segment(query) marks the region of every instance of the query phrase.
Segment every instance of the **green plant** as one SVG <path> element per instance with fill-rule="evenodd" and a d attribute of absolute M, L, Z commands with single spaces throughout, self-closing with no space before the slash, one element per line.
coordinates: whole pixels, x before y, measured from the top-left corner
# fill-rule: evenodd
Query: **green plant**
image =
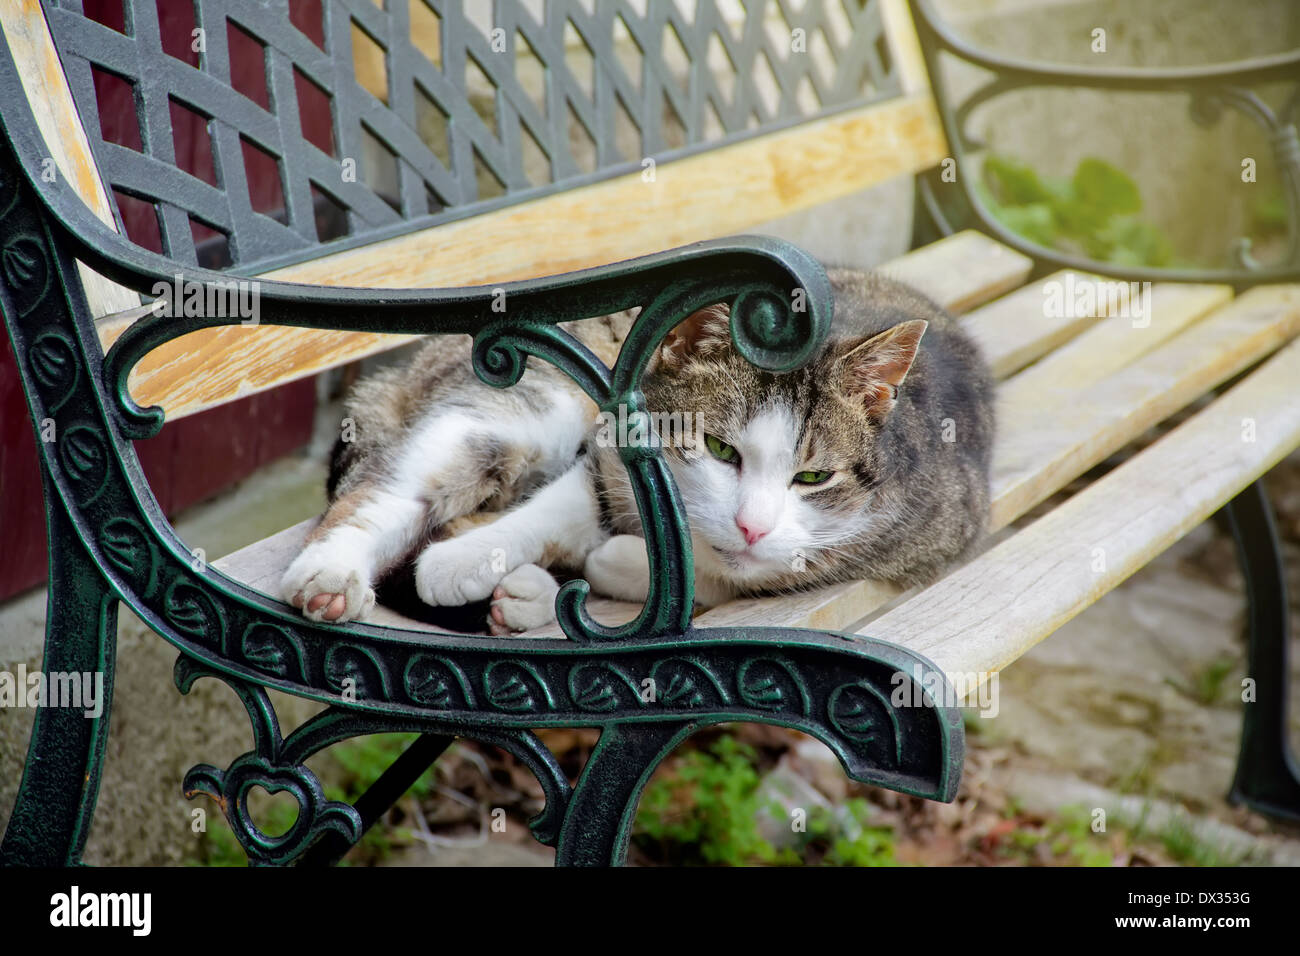
<path fill-rule="evenodd" d="M 706 749 L 687 751 L 669 772 L 651 781 L 640 803 L 632 840 L 650 853 L 657 848 L 667 861 L 677 864 L 748 865 L 761 863 L 796 862 L 792 851 L 779 852 L 758 833 L 757 814 L 762 809 L 780 816 L 779 807 L 761 808 L 758 793 L 760 778 L 754 766 L 755 753 L 752 747 L 725 734 Z"/>
<path fill-rule="evenodd" d="M 1237 658 L 1233 655 L 1222 655 L 1204 664 L 1195 675 L 1196 700 L 1208 705 L 1218 702 L 1222 696 L 1225 681 L 1237 666 Z"/>
<path fill-rule="evenodd" d="M 849 798 L 836 814 L 817 807 L 810 815 L 807 833 L 813 838 L 804 840 L 800 848 L 800 854 L 806 862 L 819 841 L 826 840 L 828 845 L 820 862 L 824 865 L 845 866 L 896 866 L 894 835 L 892 829 L 869 825 L 870 806 L 864 798 Z"/>
<path fill-rule="evenodd" d="M 992 214 L 1007 228 L 1042 246 L 1069 252 L 1081 252 L 1090 258 L 1119 265 L 1160 267 L 1171 264 L 1172 247 L 1162 230 L 1136 217 L 1143 207 L 1138 188 L 1131 178 L 1106 161 L 1091 157 L 1081 160 L 1069 180 L 1043 177 L 1026 164 L 1007 157 L 989 155 L 983 164 L 983 181 L 977 185 L 981 196 Z"/>
<path fill-rule="evenodd" d="M 1005 819 L 1015 821 L 1016 826 L 999 839 L 996 849 L 1001 856 L 1029 863 L 1038 862 L 1041 850 L 1046 850 L 1055 862 L 1068 865 L 1085 866 L 1113 866 L 1112 848 L 1106 838 L 1092 831 L 1092 817 L 1086 808 L 1074 805 L 1063 807 L 1058 817 L 1039 822 L 1027 821 L 1014 800 L 1003 814 Z"/>
<path fill-rule="evenodd" d="M 1230 852 L 1209 842 L 1199 835 L 1184 815 L 1174 814 L 1159 833 L 1160 843 L 1173 860 L 1186 865 L 1216 867 L 1241 865 L 1245 854 Z"/>
<path fill-rule="evenodd" d="M 687 751 L 668 770 L 651 781 L 641 801 L 632 840 L 648 857 L 677 865 L 787 865 L 803 863 L 852 866 L 896 865 L 892 830 L 867 825 L 871 809 L 865 799 L 852 799 L 836 810 L 810 807 L 801 830 L 793 831 L 794 845 L 777 849 L 762 836 L 760 825 L 763 814 L 788 826 L 786 811 L 777 803 L 764 799 L 754 748 L 726 734 L 702 749 Z"/>

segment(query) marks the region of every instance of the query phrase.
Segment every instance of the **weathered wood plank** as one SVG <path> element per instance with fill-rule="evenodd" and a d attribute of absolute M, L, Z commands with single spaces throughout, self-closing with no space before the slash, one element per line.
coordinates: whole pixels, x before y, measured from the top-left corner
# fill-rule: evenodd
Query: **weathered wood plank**
<path fill-rule="evenodd" d="M 953 313 L 963 313 L 1019 286 L 1031 272 L 1032 262 L 1027 257 L 975 231 L 966 231 L 950 236 L 884 264 L 880 269 L 883 274 L 912 285 Z"/>
<path fill-rule="evenodd" d="M 1099 382 L 1082 400 L 1080 395 L 1038 399 L 1037 415 L 1022 411 L 1011 419 L 997 443 L 993 473 L 994 500 L 991 518 L 993 527 L 1005 526 L 1069 481 L 1199 396 L 1236 374 L 1300 333 L 1300 286 L 1259 287 L 1205 319 L 1145 358 Z"/>
<path fill-rule="evenodd" d="M 373 287 L 438 287 L 492 284 L 578 270 L 730 234 L 934 164 L 947 150 L 931 98 L 917 94 L 846 112 L 657 166 L 654 182 L 645 182 L 639 172 L 602 182 L 271 272 L 269 278 L 336 286 Z M 132 394 L 141 405 L 159 404 L 174 418 L 399 345 L 407 338 L 261 326 L 211 329 L 191 334 L 178 345 L 158 349 L 143 360 L 131 380 Z M 127 323 L 111 320 L 100 324 L 101 343 L 108 349 Z M 1005 249 L 1008 263 L 1018 256 Z"/>
<path fill-rule="evenodd" d="M 0 0 L 0 26 L 26 92 L 27 99 L 57 172 L 101 221 L 116 230 L 116 225 L 106 189 L 101 179 L 40 4 L 37 0 Z M 130 309 L 141 304 L 137 294 L 99 275 L 81 264 L 79 270 L 92 315 L 101 316 Z"/>
<path fill-rule="evenodd" d="M 1084 401 L 1060 402 L 1047 409 L 1041 418 L 1021 414 L 999 427 L 994 453 L 990 528 L 996 531 L 1187 403 L 1254 363 L 1300 332 L 1300 288 L 1291 285 L 1254 289 L 1151 355 L 1103 381 Z M 849 627 L 899 595 L 897 588 L 878 582 L 862 581 L 836 585 L 802 595 L 737 601 L 698 616 L 699 626 L 759 625 L 806 626 L 837 630 Z"/>
<path fill-rule="evenodd" d="M 1138 318 L 1115 316 L 1095 325 L 1004 383 L 999 392 L 999 422 L 1010 423 L 1014 416 L 1039 414 L 1045 405 L 1077 400 L 1082 395 L 1091 393 L 1092 388 L 1109 375 L 1157 348 L 1231 299 L 1232 289 L 1226 286 L 1175 284 L 1153 285 L 1148 315 Z"/>
<path fill-rule="evenodd" d="M 1300 362 L 1300 342 L 1293 342 L 1220 398 L 1142 452 L 1020 532 L 915 597 L 871 622 L 861 633 L 903 645 L 929 657 L 948 674 L 987 675 L 1000 670 L 1131 575 L 1300 444 L 1300 390 L 1295 387 Z M 1254 423 L 1253 440 L 1246 440 L 1245 421 Z"/>
<path fill-rule="evenodd" d="M 1078 288 L 1086 284 L 1098 290 L 1107 280 L 1101 277 L 1066 269 L 1029 284 L 965 315 L 963 327 L 979 345 L 997 378 L 1006 378 L 1067 342 L 1106 315 L 1108 299 L 1092 295 L 1092 307 L 1055 313 L 1047 306 L 1054 288 Z"/>

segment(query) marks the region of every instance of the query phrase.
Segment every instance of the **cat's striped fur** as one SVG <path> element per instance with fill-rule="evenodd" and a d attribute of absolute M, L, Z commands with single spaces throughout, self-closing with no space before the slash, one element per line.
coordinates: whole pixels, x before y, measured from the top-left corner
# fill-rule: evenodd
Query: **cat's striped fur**
<path fill-rule="evenodd" d="M 725 305 L 698 312 L 670 334 L 641 383 L 651 411 L 680 412 L 711 440 L 709 452 L 680 428 L 660 436 L 691 523 L 698 601 L 709 606 L 739 595 L 786 592 L 848 579 L 873 578 L 908 584 L 926 581 L 969 550 L 986 524 L 993 425 L 991 377 L 975 346 L 943 309 L 905 285 L 872 274 L 830 269 L 836 315 L 828 343 L 806 368 L 780 375 L 754 369 L 731 348 Z M 629 600 L 644 600 L 648 580 L 640 523 L 617 451 L 594 427 L 596 408 L 565 375 L 535 359 L 519 384 L 503 391 L 479 383 L 470 366 L 469 341 L 435 338 L 409 363 L 360 382 L 347 402 L 356 440 L 338 444 L 330 474 L 330 508 L 283 580 L 284 595 L 314 619 L 345 620 L 363 616 L 374 601 L 375 581 L 397 569 L 413 568 L 415 590 L 424 604 L 445 607 L 492 599 L 487 625 L 495 634 L 526 629 L 551 620 L 556 583 L 549 569 L 583 573 L 597 592 Z M 633 316 L 624 314 L 570 326 L 602 359 L 611 364 Z"/>

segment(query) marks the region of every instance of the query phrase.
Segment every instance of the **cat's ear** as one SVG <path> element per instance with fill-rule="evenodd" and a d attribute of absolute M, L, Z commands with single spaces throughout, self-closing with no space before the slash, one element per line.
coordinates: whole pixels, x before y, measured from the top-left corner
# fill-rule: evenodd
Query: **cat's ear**
<path fill-rule="evenodd" d="M 660 369 L 669 370 L 679 368 L 691 357 L 699 357 L 720 353 L 730 345 L 730 306 L 725 303 L 719 303 L 693 313 L 670 331 L 657 350 L 649 366 L 651 370 Z"/>
<path fill-rule="evenodd" d="M 839 360 L 840 386 L 846 393 L 860 399 L 871 417 L 879 419 L 886 417 L 896 404 L 898 392 L 915 359 L 921 339 L 929 324 L 923 320 L 910 320 L 901 323 L 853 347 Z"/>

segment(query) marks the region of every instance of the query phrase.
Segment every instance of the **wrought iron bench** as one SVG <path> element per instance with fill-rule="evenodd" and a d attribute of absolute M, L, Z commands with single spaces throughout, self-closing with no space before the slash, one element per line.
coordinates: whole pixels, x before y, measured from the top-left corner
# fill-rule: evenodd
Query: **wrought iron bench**
<path fill-rule="evenodd" d="M 326 862 L 339 858 L 457 736 L 509 749 L 535 772 L 548 798 L 532 829 L 564 865 L 620 863 L 640 790 L 658 762 L 696 728 L 729 720 L 792 726 L 827 743 L 855 779 L 938 800 L 953 799 L 962 768 L 963 728 L 948 676 L 993 674 L 1220 507 L 1300 443 L 1300 400 L 1289 386 L 1300 357 L 1300 289 L 1273 285 L 1234 300 L 1226 285 L 1158 285 L 1145 335 L 1104 313 L 1045 319 L 1030 257 L 972 232 L 954 235 L 888 266 L 961 314 L 1002 379 L 993 525 L 1001 528 L 1195 398 L 1262 362 L 1226 394 L 1127 463 L 925 591 L 872 618 L 896 594 L 872 581 L 726 606 L 693 617 L 690 540 L 668 471 L 654 450 L 623 449 L 647 532 L 653 588 L 643 609 L 590 600 L 582 581 L 565 586 L 556 602 L 561 636 L 526 641 L 436 633 L 388 612 L 347 627 L 311 623 L 267 593 L 305 529 L 288 530 L 211 566 L 197 567 L 155 502 L 130 446 L 172 418 L 430 334 L 472 334 L 479 377 L 508 388 L 531 361 L 553 361 L 604 407 L 640 405 L 637 378 L 651 349 L 679 320 L 709 302 L 732 301 L 733 340 L 751 362 L 776 371 L 795 367 L 816 349 L 831 319 L 825 273 L 808 254 L 777 240 L 712 238 L 939 163 L 948 150 L 907 11 L 901 3 L 756 5 L 737 23 L 724 4 L 698 3 L 693 24 L 670 4 L 553 4 L 541 25 L 518 4 L 496 3 L 498 38 L 468 22 L 458 4 L 327 0 L 313 26 L 300 3 L 196 2 L 202 70 L 163 50 L 153 0 L 128 0 L 122 30 L 87 20 L 77 4 L 3 3 L 0 301 L 36 426 L 58 437 L 40 445 L 51 541 L 45 670 L 113 674 L 116 606 L 122 601 L 180 651 L 174 677 L 183 692 L 202 676 L 226 681 L 248 708 L 256 746 L 224 770 L 199 764 L 184 779 L 186 793 L 215 796 L 253 863 Z M 77 862 L 94 812 L 109 716 L 42 708 L 0 855 L 6 864 Z M 1276 561 L 1259 560 L 1273 533 L 1258 489 L 1232 504 L 1252 585 L 1252 673 L 1260 683 L 1237 788 L 1259 806 L 1300 807 L 1285 745 L 1284 673 L 1265 673 L 1285 651 L 1285 603 Z M 355 806 L 329 801 L 305 759 L 349 736 L 411 730 L 420 737 Z M 243 315 L 162 316 L 138 300 L 177 275 L 207 292 L 236 277 L 258 276 L 258 326 L 246 329 Z M 93 75 L 105 71 L 131 84 L 142 137 L 137 151 L 100 137 Z M 206 119 L 219 176 L 209 184 L 175 166 L 168 113 L 175 102 Z M 612 369 L 585 350 L 559 323 L 644 307 Z M 534 730 L 562 726 L 599 727 L 600 741 L 573 787 Z M 118 233 L 108 189 L 154 204 L 164 255 L 143 249 Z M 278 221 L 250 207 L 244 143 L 275 159 L 285 207 Z M 292 793 L 301 810 L 289 833 L 268 837 L 248 816 L 248 793 L 255 787 Z M 261 45 L 265 103 L 233 90 L 229 63 L 237 32 Z M 300 728 L 281 733 L 268 687 L 329 705 Z M 796 31 L 834 43 L 834 78 L 784 49 Z M 330 99 L 332 143 L 310 143 L 300 124 L 310 91 Z M 200 267 L 192 221 L 224 234 L 225 272 Z M 391 177 L 348 179 L 348 161 L 377 146 L 392 158 Z M 350 234 L 326 245 L 317 230 L 322 207 L 340 209 Z M 529 55 L 545 66 L 545 103 L 515 73 Z M 544 153 L 546 186 L 529 182 L 523 139 Z M 492 125 L 473 106 L 476 76 L 492 87 Z M 636 152 L 620 151 L 618 112 L 639 131 Z M 417 134 L 433 114 L 442 117 L 442 152 Z M 916 686 L 918 706 L 894 706 L 899 680 Z M 592 215 L 612 209 L 624 229 L 591 229 Z M 380 50 L 382 86 L 356 50 Z M 717 78 L 717 49 L 735 76 L 729 91 Z M 1226 442 L 1251 417 L 1255 441 Z M 1088 567 L 1093 548 L 1106 548 L 1104 571 Z"/>

